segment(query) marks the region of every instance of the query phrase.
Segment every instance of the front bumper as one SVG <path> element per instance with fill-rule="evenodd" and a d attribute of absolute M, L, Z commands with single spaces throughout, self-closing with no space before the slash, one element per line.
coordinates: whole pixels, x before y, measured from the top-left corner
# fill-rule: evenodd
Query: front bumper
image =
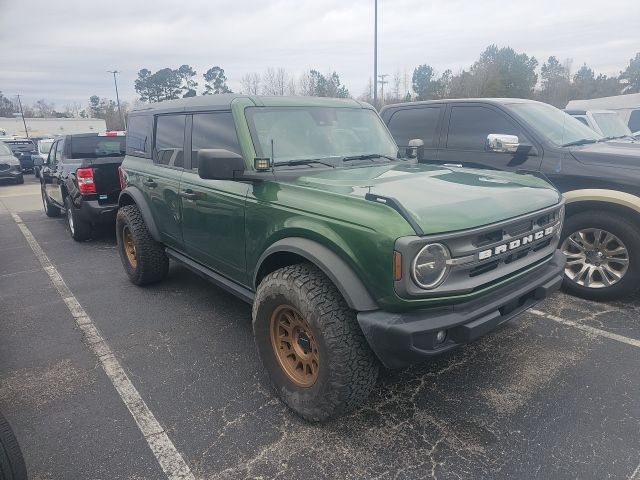
<path fill-rule="evenodd" d="M 475 300 L 447 307 L 437 307 L 402 313 L 394 313 L 382 311 L 358 312 L 357 319 L 369 344 L 381 362 L 388 368 L 402 368 L 474 340 L 496 328 L 547 297 L 560 288 L 566 257 L 560 252 L 556 250 L 551 259 L 530 273 L 519 278 L 510 284 Z M 445 340 L 439 344 L 436 340 L 436 334 L 440 331 L 446 331 Z"/>
<path fill-rule="evenodd" d="M 13 180 L 18 178 L 22 176 L 22 171 L 19 167 L 17 168 L 11 168 L 7 170 L 1 170 L 0 173 L 0 180 L 12 179 Z"/>

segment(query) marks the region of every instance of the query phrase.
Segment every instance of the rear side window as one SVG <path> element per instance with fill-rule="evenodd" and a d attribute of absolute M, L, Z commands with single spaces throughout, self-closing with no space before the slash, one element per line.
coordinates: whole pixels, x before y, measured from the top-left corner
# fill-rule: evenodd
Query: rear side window
<path fill-rule="evenodd" d="M 587 126 L 589 126 L 587 120 L 584 116 L 574 116 L 574 118 L 575 118 L 582 123 Z"/>
<path fill-rule="evenodd" d="M 469 150 L 484 151 L 486 141 L 488 134 L 504 134 L 522 136 L 519 127 L 510 119 L 500 112 L 494 110 L 483 106 L 452 106 L 447 143 L 447 147 Z M 521 143 L 524 138 L 520 138 Z"/>
<path fill-rule="evenodd" d="M 231 112 L 219 112 L 221 113 L 193 114 L 192 141 L 192 168 L 197 170 L 198 162 L 198 151 L 201 149 L 225 149 L 237 154 L 241 155 L 241 151 L 237 136 L 233 117 Z"/>
<path fill-rule="evenodd" d="M 71 159 L 86 159 L 106 157 L 120 157 L 125 155 L 125 145 L 126 141 L 124 136 L 118 136 L 112 137 L 100 136 L 75 137 L 71 137 Z"/>
<path fill-rule="evenodd" d="M 388 125 L 391 132 L 399 147 L 407 147 L 411 139 L 422 139 L 426 147 L 434 147 L 437 143 L 437 131 L 441 108 L 438 105 L 433 107 L 423 108 L 402 109 L 393 114 Z"/>
<path fill-rule="evenodd" d="M 137 156 L 145 158 L 151 158 L 151 138 L 153 123 L 153 115 L 135 115 L 128 118 L 127 129 L 127 136 L 126 153 L 129 155 Z"/>
<path fill-rule="evenodd" d="M 631 112 L 631 113 L 628 124 L 629 129 L 634 133 L 640 131 L 640 110 L 635 110 Z"/>
<path fill-rule="evenodd" d="M 179 115 L 163 115 L 157 117 L 154 156 L 154 161 L 159 164 L 177 167 L 183 167 L 184 163 L 184 136 L 186 115 L 181 114 Z"/>

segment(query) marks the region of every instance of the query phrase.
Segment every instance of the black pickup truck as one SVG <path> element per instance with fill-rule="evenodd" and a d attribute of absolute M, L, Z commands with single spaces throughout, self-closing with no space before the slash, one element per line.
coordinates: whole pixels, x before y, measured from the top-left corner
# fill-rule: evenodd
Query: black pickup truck
<path fill-rule="evenodd" d="M 534 172 L 546 176 L 566 197 L 566 216 L 560 247 L 567 258 L 563 288 L 574 294 L 596 300 L 606 300 L 622 297 L 640 288 L 640 144 L 609 141 L 572 117 L 551 105 L 525 99 L 450 99 L 384 106 L 380 114 L 400 147 L 409 147 L 421 162 L 482 169 Z"/>
<path fill-rule="evenodd" d="M 99 223 L 114 222 L 118 207 L 118 198 L 121 190 L 118 169 L 125 155 L 125 132 L 109 132 L 67 135 L 56 139 L 52 146 L 47 159 L 41 170 L 41 191 L 45 213 L 50 217 L 59 216 L 62 210 L 66 213 L 68 230 L 73 239 L 80 241 L 90 238 L 93 226 Z"/>

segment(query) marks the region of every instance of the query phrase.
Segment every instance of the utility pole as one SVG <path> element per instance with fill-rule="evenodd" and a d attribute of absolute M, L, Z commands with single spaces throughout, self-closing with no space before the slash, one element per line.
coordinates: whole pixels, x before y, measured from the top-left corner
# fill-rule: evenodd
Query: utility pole
<path fill-rule="evenodd" d="M 374 0 L 374 71 L 373 76 L 374 80 L 373 91 L 373 99 L 374 107 L 378 109 L 377 100 L 377 80 L 378 76 L 377 71 L 377 32 L 378 10 L 378 1 Z"/>
<path fill-rule="evenodd" d="M 26 137 L 29 138 L 28 130 L 24 116 L 23 109 L 21 103 L 20 96 L 21 95 L 17 94 L 18 101 L 21 114 L 23 122 L 25 133 Z"/>
<path fill-rule="evenodd" d="M 106 71 L 113 74 L 114 82 L 118 108 L 121 121 L 124 128 L 126 131 L 126 125 L 124 117 L 122 113 L 122 112 L 119 99 L 118 89 L 117 85 L 116 74 L 121 72 L 115 70 L 113 71 Z"/>
<path fill-rule="evenodd" d="M 379 82 L 381 86 L 381 104 L 384 104 L 384 85 L 388 83 L 390 83 L 389 82 L 385 80 L 388 75 L 389 74 L 382 74 L 378 75 L 380 78 Z"/>

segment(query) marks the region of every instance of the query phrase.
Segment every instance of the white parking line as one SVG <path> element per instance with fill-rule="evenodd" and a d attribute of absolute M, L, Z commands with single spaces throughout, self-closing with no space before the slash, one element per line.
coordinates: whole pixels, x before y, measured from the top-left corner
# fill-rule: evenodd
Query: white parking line
<path fill-rule="evenodd" d="M 60 274 L 21 219 L 18 214 L 12 213 L 14 219 L 46 273 L 64 301 L 75 320 L 78 327 L 83 333 L 84 341 L 96 356 L 101 364 L 105 372 L 130 412 L 161 467 L 170 480 L 196 480 L 188 466 L 155 417 L 140 395 L 89 316 L 68 287 Z"/>
<path fill-rule="evenodd" d="M 640 340 L 635 339 L 609 332 L 573 321 L 564 319 L 538 310 L 530 309 L 529 312 L 535 315 L 563 324 L 568 325 L 589 333 L 614 340 L 623 343 L 637 347 L 640 347 Z"/>

